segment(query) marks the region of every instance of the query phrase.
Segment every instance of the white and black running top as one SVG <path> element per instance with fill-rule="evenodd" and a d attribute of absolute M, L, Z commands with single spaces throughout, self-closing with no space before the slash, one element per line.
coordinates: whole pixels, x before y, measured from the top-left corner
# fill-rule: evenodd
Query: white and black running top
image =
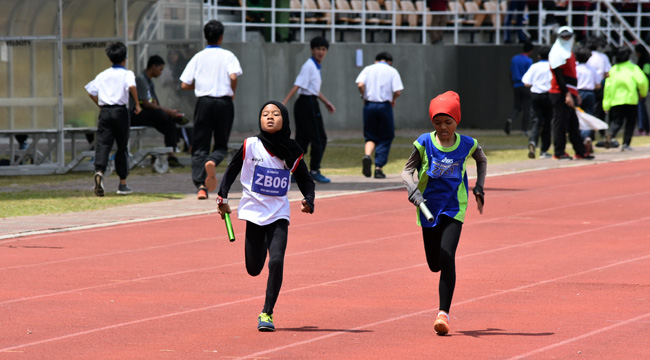
<path fill-rule="evenodd" d="M 270 153 L 256 136 L 245 139 L 243 146 L 230 163 L 222 181 L 219 192 L 220 196 L 227 198 L 230 187 L 241 169 L 240 181 L 243 187 L 242 195 L 237 213 L 240 220 L 246 220 L 261 226 L 270 224 L 280 219 L 290 220 L 290 208 L 287 194 L 291 185 L 291 174 L 295 172 L 295 176 L 302 193 L 310 206 L 313 206 L 314 196 L 314 187 L 313 180 L 309 177 L 308 170 L 301 156 L 292 164 L 286 164 L 285 161 Z"/>

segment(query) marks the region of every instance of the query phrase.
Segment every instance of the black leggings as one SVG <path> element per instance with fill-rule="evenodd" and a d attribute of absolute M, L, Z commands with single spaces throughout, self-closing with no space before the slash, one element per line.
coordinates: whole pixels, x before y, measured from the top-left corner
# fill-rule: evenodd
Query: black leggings
<path fill-rule="evenodd" d="M 287 244 L 288 228 L 288 220 L 281 219 L 264 226 L 257 225 L 251 222 L 247 222 L 246 230 L 245 251 L 246 266 L 248 273 L 252 276 L 256 276 L 260 274 L 264 266 L 268 249 L 269 257 L 269 264 L 268 262 L 269 274 L 267 284 L 265 304 L 262 312 L 269 314 L 273 314 L 273 309 L 278 298 L 283 278 L 284 257 Z"/>
<path fill-rule="evenodd" d="M 462 222 L 443 215 L 439 217 L 439 224 L 432 228 L 422 227 L 425 252 L 428 265 L 432 272 L 441 272 L 439 284 L 439 293 L 440 305 L 439 309 L 449 313 L 450 308 L 456 281 L 455 260 L 455 254 L 459 241 L 462 228 Z"/>

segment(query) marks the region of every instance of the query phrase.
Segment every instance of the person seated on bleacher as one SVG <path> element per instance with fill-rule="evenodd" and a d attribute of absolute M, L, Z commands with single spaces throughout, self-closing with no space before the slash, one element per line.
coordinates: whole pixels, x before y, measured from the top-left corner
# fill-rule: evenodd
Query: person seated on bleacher
<path fill-rule="evenodd" d="M 148 60 L 147 69 L 136 77 L 136 81 L 138 96 L 142 110 L 139 114 L 131 114 L 131 126 L 148 126 L 153 127 L 158 131 L 164 135 L 164 143 L 166 147 L 171 147 L 176 150 L 177 132 L 176 124 L 181 124 L 188 122 L 178 110 L 165 108 L 159 104 L 152 79 L 158 77 L 162 74 L 165 64 L 164 60 L 159 55 L 153 55 Z M 168 155 L 168 162 L 170 167 L 184 167 L 174 155 L 171 151 Z"/>

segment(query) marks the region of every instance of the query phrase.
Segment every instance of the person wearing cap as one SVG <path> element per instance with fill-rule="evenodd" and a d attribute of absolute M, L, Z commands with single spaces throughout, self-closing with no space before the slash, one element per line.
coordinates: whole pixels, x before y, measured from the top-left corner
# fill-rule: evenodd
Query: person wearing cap
<path fill-rule="evenodd" d="M 355 81 L 361 94 L 361 98 L 364 102 L 363 113 L 363 128 L 365 143 L 365 155 L 362 160 L 362 172 L 365 177 L 371 177 L 371 155 L 375 151 L 375 178 L 379 179 L 386 178 L 381 168 L 387 163 L 392 141 L 395 137 L 393 110 L 396 99 L 400 96 L 403 89 L 403 85 L 398 71 L 392 67 L 392 55 L 387 52 L 382 52 L 376 55 L 375 63 L 364 68 Z"/>
<path fill-rule="evenodd" d="M 439 336 L 449 333 L 449 312 L 456 281 L 455 256 L 468 203 L 468 180 L 466 170 L 468 160 L 471 156 L 476 162 L 477 170 L 477 179 L 473 190 L 478 210 L 482 215 L 484 200 L 484 186 L 487 168 L 487 158 L 476 140 L 471 137 L 458 134 L 456 130 L 461 118 L 460 100 L 458 94 L 452 91 L 448 91 L 431 100 L 429 108 L 429 117 L 433 124 L 435 131 L 420 135 L 414 143 L 414 148 L 402 173 L 402 178 L 408 192 L 408 200 L 417 207 L 417 224 L 421 226 L 426 257 L 429 268 L 432 272 L 440 272 L 439 289 L 439 312 L 434 323 L 434 329 Z M 419 207 L 424 202 L 434 217 L 434 222 L 428 222 L 427 218 L 420 212 Z M 414 179 L 414 174 L 417 170 L 417 184 Z"/>
<path fill-rule="evenodd" d="M 573 30 L 567 26 L 561 26 L 557 32 L 558 36 L 549 54 L 549 62 L 553 77 L 549 94 L 553 106 L 552 135 L 554 146 L 554 159 L 563 160 L 570 160 L 574 158 L 565 152 L 567 131 L 577 159 L 594 159 L 593 155 L 587 153 L 580 134 L 579 121 L 575 112 L 575 107 L 581 103 L 577 88 L 577 81 L 576 60 L 572 51 L 573 41 Z"/>

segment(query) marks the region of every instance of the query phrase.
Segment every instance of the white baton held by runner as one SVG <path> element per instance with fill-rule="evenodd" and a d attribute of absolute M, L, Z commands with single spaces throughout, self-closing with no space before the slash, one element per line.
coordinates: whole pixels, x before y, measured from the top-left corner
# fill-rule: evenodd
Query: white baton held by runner
<path fill-rule="evenodd" d="M 428 222 L 432 222 L 434 221 L 434 217 L 430 211 L 429 210 L 425 203 L 425 201 L 423 201 L 419 204 L 419 208 L 426 218 Z"/>

